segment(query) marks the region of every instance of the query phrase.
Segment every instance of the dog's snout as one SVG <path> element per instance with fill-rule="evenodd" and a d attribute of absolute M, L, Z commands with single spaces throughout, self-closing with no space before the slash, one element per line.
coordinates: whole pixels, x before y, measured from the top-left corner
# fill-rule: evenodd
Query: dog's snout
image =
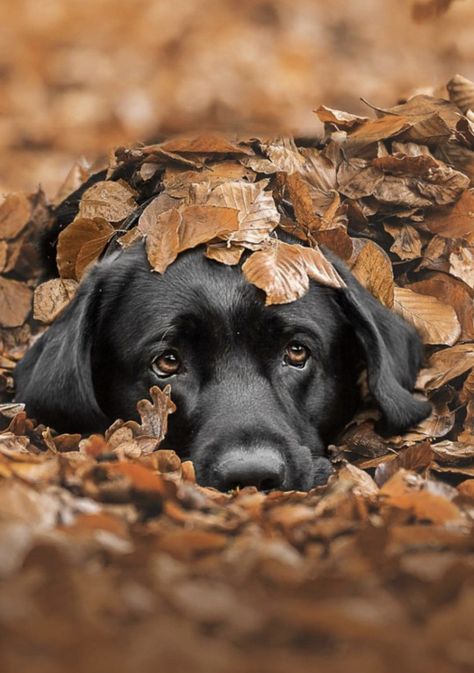
<path fill-rule="evenodd" d="M 236 448 L 227 450 L 214 468 L 215 484 L 221 491 L 228 491 L 239 487 L 254 486 L 261 490 L 272 490 L 282 488 L 285 480 L 285 464 L 282 457 L 276 450 L 268 448 L 262 448 L 254 450 Z"/>

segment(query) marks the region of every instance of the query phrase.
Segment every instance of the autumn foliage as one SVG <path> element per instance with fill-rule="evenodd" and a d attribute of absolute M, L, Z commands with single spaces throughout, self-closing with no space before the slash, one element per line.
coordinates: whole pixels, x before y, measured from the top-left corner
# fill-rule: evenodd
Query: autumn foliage
<path fill-rule="evenodd" d="M 362 116 L 320 106 L 315 113 L 324 124 L 324 139 L 255 136 L 237 138 L 214 132 L 174 137 L 155 144 L 117 148 L 106 170 L 91 176 L 74 166 L 53 207 L 42 193 L 9 195 L 0 206 L 0 312 L 1 334 L 0 384 L 4 402 L 0 407 L 0 619 L 5 640 L 1 648 L 7 670 L 56 671 L 201 671 L 208 673 L 360 670 L 366 672 L 468 671 L 473 659 L 474 367 L 474 84 L 458 75 L 448 83 L 449 100 L 420 94 L 392 108 L 374 107 Z M 368 402 L 329 451 L 335 469 L 327 485 L 308 492 L 260 493 L 251 487 L 225 494 L 196 485 L 192 464 L 178 459 L 179 448 L 163 445 L 168 415 L 175 410 L 168 390 L 151 389 L 149 399 L 137 402 L 141 421 L 117 420 L 104 435 L 59 434 L 27 417 L 22 405 L 12 400 L 12 370 L 33 336 L 63 311 L 90 265 L 111 251 L 144 240 L 152 273 L 163 273 L 182 251 L 201 245 L 206 256 L 222 264 L 240 265 L 246 278 L 262 290 L 268 304 L 294 301 L 304 294 L 311 280 L 340 288 L 342 281 L 331 264 L 329 250 L 340 256 L 370 293 L 417 328 L 426 346 L 426 364 L 417 381 L 418 393 L 431 399 L 432 415 L 402 436 L 383 437 L 375 430 L 378 415 Z M 58 276 L 46 280 L 38 242 L 46 240 L 56 255 Z M 276 238 L 277 227 L 301 241 L 288 243 Z"/>

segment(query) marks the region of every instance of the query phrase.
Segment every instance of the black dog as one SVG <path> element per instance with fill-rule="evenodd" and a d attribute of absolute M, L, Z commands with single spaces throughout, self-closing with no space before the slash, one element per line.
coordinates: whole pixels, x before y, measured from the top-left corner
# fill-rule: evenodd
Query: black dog
<path fill-rule="evenodd" d="M 422 347 L 416 332 L 372 297 L 337 258 L 330 257 L 348 287 L 339 291 L 311 282 L 310 292 L 291 304 L 265 307 L 263 293 L 245 280 L 239 267 L 230 267 L 205 259 L 201 248 L 183 253 L 162 276 L 150 271 L 142 243 L 97 263 L 87 276 L 68 309 L 33 346 L 16 370 L 17 400 L 25 402 L 29 414 L 61 431 L 103 431 L 116 417 L 135 418 L 137 400 L 147 397 L 150 386 L 170 383 L 177 412 L 171 416 L 166 445 L 194 461 L 200 483 L 226 490 L 239 485 L 255 485 L 262 489 L 307 489 L 326 480 L 330 467 L 324 455 L 325 445 L 353 414 L 359 401 L 357 380 L 362 366 L 367 366 L 369 388 L 382 413 L 387 431 L 400 431 L 420 421 L 430 412 L 429 404 L 415 399 L 410 393 L 422 360 Z"/>

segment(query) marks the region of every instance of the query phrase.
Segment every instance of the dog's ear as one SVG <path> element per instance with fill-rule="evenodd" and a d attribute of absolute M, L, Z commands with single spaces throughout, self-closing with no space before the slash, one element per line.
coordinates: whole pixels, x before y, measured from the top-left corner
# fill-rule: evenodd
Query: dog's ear
<path fill-rule="evenodd" d="M 423 348 L 421 340 L 416 330 L 397 315 L 386 308 L 367 291 L 340 260 L 328 255 L 347 286 L 339 292 L 340 303 L 346 317 L 352 325 L 365 354 L 367 366 L 369 390 L 382 412 L 384 421 L 382 425 L 383 432 L 396 433 L 415 425 L 430 414 L 431 406 L 428 402 L 417 399 L 411 394 L 423 359 Z"/>
<path fill-rule="evenodd" d="M 100 264 L 93 268 L 82 282 L 75 297 L 65 311 L 39 339 L 27 353 L 16 369 L 14 375 L 16 391 L 15 399 L 19 402 L 24 402 L 29 415 L 59 431 L 91 431 L 107 427 L 108 419 L 99 407 L 94 390 L 91 366 L 91 354 L 94 335 L 94 326 L 98 322 L 104 274 Z"/>

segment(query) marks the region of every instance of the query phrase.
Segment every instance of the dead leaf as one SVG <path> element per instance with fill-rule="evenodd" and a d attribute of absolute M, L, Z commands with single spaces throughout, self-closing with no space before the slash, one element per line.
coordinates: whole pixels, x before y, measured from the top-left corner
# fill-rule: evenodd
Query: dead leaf
<path fill-rule="evenodd" d="M 93 219 L 80 217 L 75 220 L 59 234 L 57 249 L 57 262 L 59 273 L 63 279 L 79 280 L 89 265 L 97 259 L 115 232 L 114 228 L 104 219 L 98 216 Z"/>
<path fill-rule="evenodd" d="M 166 269 L 176 258 L 179 253 L 217 238 L 228 238 L 239 229 L 238 214 L 237 209 L 210 205 L 202 206 L 192 205 L 169 210 L 158 216 L 154 224 L 139 221 L 139 226 L 146 234 L 146 248 L 149 261 L 153 269 L 160 273 L 164 273 Z"/>
<path fill-rule="evenodd" d="M 383 304 L 389 308 L 392 308 L 394 300 L 394 286 L 392 266 L 390 260 L 385 252 L 376 244 L 372 241 L 367 240 L 352 265 L 351 270 L 354 275 L 365 288 Z"/>
<path fill-rule="evenodd" d="M 461 330 L 455 311 L 452 307 L 442 303 L 435 298 L 428 295 L 418 294 L 409 289 L 395 286 L 393 307 L 395 312 L 417 328 L 425 343 L 430 344 L 438 344 L 453 345 L 459 337 Z"/>
<path fill-rule="evenodd" d="M 390 248 L 390 251 L 394 253 L 402 260 L 412 260 L 421 257 L 422 253 L 422 242 L 419 234 L 416 228 L 410 225 L 406 225 L 400 226 L 384 224 L 385 230 L 393 237 L 394 242 Z"/>
<path fill-rule="evenodd" d="M 460 238 L 473 233 L 474 229 L 474 191 L 468 189 L 462 193 L 458 201 L 452 206 L 426 215 L 424 219 L 424 225 L 433 233 L 447 237 Z"/>
<path fill-rule="evenodd" d="M 82 196 L 79 206 L 79 212 L 78 217 L 87 219 L 102 218 L 110 223 L 117 223 L 122 221 L 132 213 L 137 206 L 135 199 L 136 194 L 125 181 L 119 180 L 120 181 L 105 180 L 96 183 L 87 189 Z"/>
<path fill-rule="evenodd" d="M 288 244 L 281 241 L 273 241 L 268 247 L 253 253 L 242 265 L 242 270 L 247 280 L 266 292 L 266 305 L 291 302 L 303 296 L 309 288 L 309 278 L 315 280 L 321 284 L 339 288 L 344 287 L 344 283 L 330 263 L 319 249 L 306 248 L 297 244 Z"/>
<path fill-rule="evenodd" d="M 180 153 L 202 153 L 225 154 L 241 154 L 250 155 L 254 153 L 250 149 L 243 144 L 236 144 L 229 139 L 223 134 L 215 132 L 207 132 L 192 136 L 182 136 L 173 138 L 162 143 L 160 147 L 167 152 Z"/>
<path fill-rule="evenodd" d="M 228 209 L 234 209 L 238 212 L 239 230 L 232 230 L 228 240 L 237 245 L 259 244 L 264 241 L 278 224 L 280 220 L 280 216 L 276 208 L 272 193 L 264 190 L 268 182 L 264 180 L 256 183 L 250 183 L 230 181 L 216 187 L 212 192 L 207 202 L 208 206 L 224 207 Z"/>
<path fill-rule="evenodd" d="M 452 306 L 455 311 L 461 326 L 461 333 L 460 338 L 466 340 L 470 340 L 474 339 L 474 297 L 468 286 L 459 280 L 445 273 L 430 273 L 427 277 L 420 281 L 406 285 L 406 288 L 418 293 L 435 297 L 445 304 Z"/>
<path fill-rule="evenodd" d="M 474 82 L 459 74 L 456 74 L 447 84 L 446 86 L 449 93 L 450 100 L 465 114 L 469 109 L 474 110 Z M 446 5 L 450 4 L 449 0 L 443 0 Z"/>
<path fill-rule="evenodd" d="M 427 392 L 438 389 L 447 383 L 467 372 L 474 367 L 474 345 L 471 343 L 461 344 L 436 352 L 429 358 L 426 369 L 422 369 L 417 380 L 417 387 L 423 388 Z"/>
<path fill-rule="evenodd" d="M 32 209 L 30 201 L 24 193 L 12 193 L 6 195 L 0 206 L 0 239 L 12 239 L 19 235 L 26 226 L 30 220 L 32 215 Z"/>
<path fill-rule="evenodd" d="M 63 311 L 71 301 L 77 289 L 78 283 L 71 279 L 52 279 L 41 284 L 35 289 L 33 301 L 33 315 L 34 319 L 47 324 L 52 323 Z"/>
<path fill-rule="evenodd" d="M 334 124 L 339 130 L 348 130 L 361 125 L 370 120 L 366 117 L 362 117 L 342 111 L 329 108 L 321 104 L 315 112 L 322 123 L 329 124 Z"/>
<path fill-rule="evenodd" d="M 23 325 L 31 309 L 33 293 L 29 287 L 25 284 L 15 280 L 0 277 L 0 324 L 4 327 L 17 327 Z"/>
<path fill-rule="evenodd" d="M 227 243 L 216 243 L 207 246 L 205 256 L 209 259 L 228 265 L 235 265 L 239 263 L 245 248 L 234 245 L 230 245 Z"/>
<path fill-rule="evenodd" d="M 153 386 L 150 390 L 150 396 L 153 401 L 145 400 L 140 400 L 137 404 L 137 409 L 141 419 L 140 425 L 134 421 L 129 421 L 124 425 L 132 430 L 136 436 L 144 436 L 156 438 L 158 444 L 162 441 L 166 434 L 168 422 L 168 415 L 175 412 L 176 408 L 170 397 L 171 393 L 171 388 L 168 384 L 162 391 L 158 386 Z"/>

